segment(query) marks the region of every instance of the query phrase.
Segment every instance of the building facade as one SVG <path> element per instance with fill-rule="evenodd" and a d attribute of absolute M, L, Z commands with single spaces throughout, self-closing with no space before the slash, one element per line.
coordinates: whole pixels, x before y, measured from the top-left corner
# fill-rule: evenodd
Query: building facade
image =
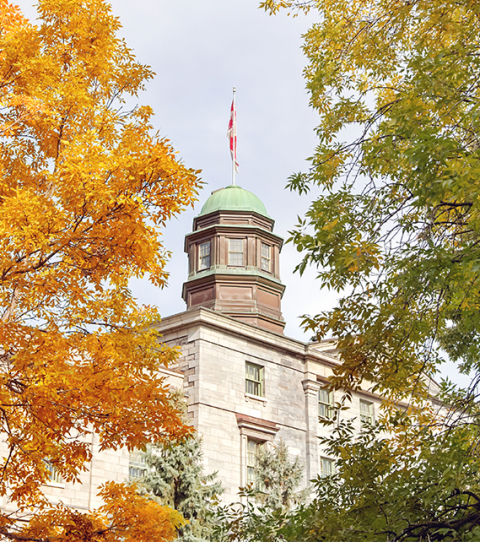
<path fill-rule="evenodd" d="M 165 318 L 158 326 L 164 343 L 181 348 L 181 356 L 175 369 L 183 375 L 183 388 L 188 401 L 188 411 L 194 426 L 203 439 L 205 467 L 208 473 L 216 471 L 225 488 L 224 500 L 228 502 L 238 500 L 238 488 L 253 481 L 255 452 L 258 447 L 282 438 L 288 446 L 291 454 L 299 457 L 305 468 L 305 484 L 316 476 L 330 473 L 334 463 L 320 450 L 318 438 L 331 430 L 320 421 L 335 416 L 334 404 L 341 399 L 341 393 L 328 392 L 324 387 L 338 362 L 332 341 L 305 343 L 287 337 L 282 333 L 285 325 L 281 310 L 281 300 L 285 288 L 280 279 L 280 257 L 283 240 L 273 232 L 274 222 L 259 199 L 251 193 L 237 186 L 229 186 L 211 194 L 193 224 L 193 231 L 186 236 L 185 247 L 189 262 L 189 273 L 183 288 L 183 298 L 188 306 L 185 312 Z M 355 419 L 359 429 L 361 423 L 374 420 L 381 402 L 380 398 L 366 390 L 354 394 L 347 416 Z"/>
<path fill-rule="evenodd" d="M 285 336 L 283 332 L 285 324 L 281 310 L 281 301 L 285 288 L 280 279 L 280 262 L 283 239 L 274 233 L 274 220 L 268 215 L 264 205 L 254 194 L 237 186 L 230 186 L 212 193 L 193 222 L 193 231 L 185 236 L 185 249 L 189 260 L 188 273 L 182 294 L 187 306 L 184 312 L 166 318 L 157 324 L 164 343 L 182 349 L 177 364 L 162 371 L 170 386 L 184 391 L 192 424 L 202 438 L 206 473 L 216 472 L 225 489 L 223 501 L 237 502 L 239 488 L 254 480 L 255 453 L 259 446 L 274 445 L 281 438 L 285 441 L 291 454 L 299 457 L 305 468 L 304 487 L 312 479 L 332 472 L 333 462 L 320 447 L 318 437 L 327 435 L 330 429 L 320 421 L 337 417 L 334 406 L 343 394 L 326 391 L 325 386 L 337 363 L 333 341 L 305 343 Z M 129 454 L 127 450 L 100 451 L 94 434 L 92 440 L 93 458 L 87 471 L 81 474 L 80 483 L 66 483 L 52 474 L 46 493 L 52 501 L 83 510 L 90 510 L 102 504 L 97 495 L 98 487 L 107 480 L 121 482 L 141 475 L 145 468 L 141 454 Z M 346 416 L 354 418 L 359 430 L 362 423 L 374 421 L 382 399 L 365 389 L 354 394 Z M 3 496 L 3 507 L 8 509 L 8 501 Z"/>

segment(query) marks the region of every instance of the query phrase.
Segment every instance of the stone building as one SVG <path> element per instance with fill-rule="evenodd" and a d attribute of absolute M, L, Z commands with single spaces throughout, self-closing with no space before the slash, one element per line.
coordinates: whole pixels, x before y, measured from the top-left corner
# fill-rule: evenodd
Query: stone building
<path fill-rule="evenodd" d="M 228 186 L 211 194 L 193 224 L 193 231 L 185 236 L 185 250 L 188 256 L 188 277 L 182 289 L 187 308 L 184 312 L 164 318 L 157 326 L 166 345 L 182 347 L 178 364 L 163 372 L 170 385 L 184 390 L 192 423 L 202 437 L 206 473 L 216 471 L 226 490 L 222 498 L 227 502 L 238 500 L 238 488 L 253 480 L 255 453 L 258 447 L 283 437 L 292 455 L 299 456 L 305 467 L 304 485 L 315 476 L 332 472 L 333 463 L 319 447 L 318 438 L 329 430 L 319 420 L 335 416 L 333 404 L 341 398 L 323 389 L 337 362 L 332 341 L 305 343 L 283 335 L 285 323 L 281 311 L 281 300 L 285 288 L 280 279 L 280 262 L 283 239 L 273 232 L 274 221 L 267 213 L 264 205 L 254 194 L 237 186 Z M 142 454 L 129 454 L 127 450 L 100 452 L 94 437 L 91 444 L 94 454 L 89 470 L 81 475 L 81 484 L 65 483 L 53 473 L 47 492 L 52 501 L 82 509 L 92 509 L 102 504 L 96 495 L 98 486 L 108 480 L 122 481 L 143 474 Z M 381 402 L 379 397 L 366 390 L 355 393 L 347 416 L 355 418 L 358 429 L 362 422 L 374 420 Z"/>
<path fill-rule="evenodd" d="M 305 481 L 331 471 L 334 463 L 319 449 L 318 438 L 328 430 L 320 422 L 321 417 L 334 417 L 333 404 L 341 398 L 323 389 L 336 364 L 333 342 L 305 343 L 287 337 L 282 333 L 285 325 L 281 310 L 281 300 L 285 288 L 280 279 L 280 257 L 283 240 L 273 232 L 274 220 L 268 215 L 264 205 L 254 194 L 237 186 L 228 186 L 212 193 L 193 222 L 193 231 L 185 237 L 185 250 L 188 255 L 188 276 L 183 288 L 183 298 L 188 306 L 186 311 L 163 319 L 158 328 L 166 344 L 180 346 L 182 352 L 176 369 L 184 376 L 183 384 L 193 425 L 202 437 L 206 472 L 216 471 L 226 490 L 224 498 L 227 502 L 237 500 L 238 488 L 253 480 L 254 457 L 257 447 L 281 437 L 285 440 L 292 455 L 298 455 L 305 466 Z M 348 416 L 355 417 L 359 428 L 362 421 L 373 420 L 381 399 L 366 390 L 354 395 Z"/>

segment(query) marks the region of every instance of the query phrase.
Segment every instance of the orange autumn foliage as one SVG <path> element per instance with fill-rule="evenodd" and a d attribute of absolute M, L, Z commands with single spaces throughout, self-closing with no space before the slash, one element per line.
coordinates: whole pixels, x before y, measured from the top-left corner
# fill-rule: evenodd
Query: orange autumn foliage
<path fill-rule="evenodd" d="M 117 34 L 120 25 L 104 0 L 41 0 L 38 5 L 39 25 L 30 24 L 8 0 L 0 0 L 0 410 L 1 428 L 0 491 L 17 511 L 15 516 L 0 512 L 0 536 L 29 540 L 171 540 L 181 519 L 173 511 L 145 501 L 123 485 L 108 485 L 101 489 L 105 508 L 86 514 L 50 505 L 42 490 L 48 476 L 47 459 L 66 481 L 76 481 L 91 459 L 90 435 L 95 432 L 101 450 L 140 447 L 145 443 L 180 438 L 189 432 L 170 402 L 167 387 L 157 371 L 177 356 L 175 350 L 160 346 L 151 324 L 159 318 L 155 309 L 137 305 L 128 288 L 130 278 L 146 276 L 157 286 L 165 285 L 165 252 L 159 239 L 159 229 L 171 217 L 195 201 L 199 173 L 180 164 L 169 142 L 152 133 L 150 107 L 138 107 L 129 111 L 124 99 L 137 96 L 153 73 L 138 62 Z"/>
<path fill-rule="evenodd" d="M 110 483 L 105 484 L 100 493 L 106 503 L 98 511 L 88 514 L 82 513 L 63 506 L 59 506 L 35 517 L 29 524 L 28 535 L 31 540 L 60 540 L 64 542 L 115 542 L 119 540 L 123 542 L 148 542 L 160 540 L 171 540 L 177 537 L 176 527 L 184 525 L 185 521 L 179 512 L 166 506 L 162 506 L 153 501 L 147 501 L 136 493 L 134 487 L 126 487 L 122 484 Z"/>

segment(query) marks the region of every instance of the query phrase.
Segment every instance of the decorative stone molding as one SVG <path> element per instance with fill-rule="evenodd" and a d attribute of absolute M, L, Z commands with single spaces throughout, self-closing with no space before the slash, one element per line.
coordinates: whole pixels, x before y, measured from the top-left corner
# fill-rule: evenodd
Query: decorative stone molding
<path fill-rule="evenodd" d="M 271 441 L 280 429 L 276 423 L 274 422 L 238 413 L 236 415 L 237 424 L 240 430 L 240 435 L 264 441 Z"/>
<path fill-rule="evenodd" d="M 311 380 L 307 379 L 302 381 L 302 385 L 306 396 L 316 396 L 321 386 L 321 383 L 315 380 Z"/>
<path fill-rule="evenodd" d="M 259 396 L 246 393 L 245 394 L 245 398 L 246 402 L 250 401 L 257 402 L 263 405 L 263 407 L 266 407 L 268 402 L 268 399 Z"/>

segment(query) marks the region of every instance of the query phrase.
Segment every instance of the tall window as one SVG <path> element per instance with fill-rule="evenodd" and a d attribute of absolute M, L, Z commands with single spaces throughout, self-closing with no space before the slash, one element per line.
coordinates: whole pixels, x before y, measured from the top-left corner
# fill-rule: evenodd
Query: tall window
<path fill-rule="evenodd" d="M 147 472 L 146 455 L 145 451 L 139 450 L 135 450 L 130 453 L 129 458 L 129 478 L 133 480 L 143 478 Z"/>
<path fill-rule="evenodd" d="M 320 477 L 324 477 L 332 475 L 334 472 L 334 461 L 331 459 L 325 457 L 321 457 L 320 460 Z"/>
<path fill-rule="evenodd" d="M 209 269 L 210 267 L 210 241 L 206 241 L 208 242 L 201 243 L 199 246 L 199 270 Z"/>
<path fill-rule="evenodd" d="M 240 267 L 244 265 L 243 240 L 244 239 L 229 239 L 229 246 L 228 265 Z"/>
<path fill-rule="evenodd" d="M 259 479 L 256 471 L 257 461 L 257 453 L 264 443 L 256 441 L 252 439 L 248 438 L 247 443 L 247 484 L 253 483 L 254 487 L 260 490 L 263 490 L 263 483 Z"/>
<path fill-rule="evenodd" d="M 365 400 L 360 400 L 360 416 L 362 424 L 368 424 L 373 425 L 374 421 L 374 407 L 373 403 Z"/>
<path fill-rule="evenodd" d="M 328 390 L 324 388 L 321 388 L 318 393 L 319 415 L 321 417 L 329 419 L 334 419 L 333 396 L 333 392 Z"/>
<path fill-rule="evenodd" d="M 270 272 L 271 270 L 271 246 L 268 245 L 262 242 L 261 247 L 261 269 L 264 271 Z"/>
<path fill-rule="evenodd" d="M 246 393 L 258 396 L 263 397 L 264 391 L 264 367 L 248 362 L 246 362 Z"/>

